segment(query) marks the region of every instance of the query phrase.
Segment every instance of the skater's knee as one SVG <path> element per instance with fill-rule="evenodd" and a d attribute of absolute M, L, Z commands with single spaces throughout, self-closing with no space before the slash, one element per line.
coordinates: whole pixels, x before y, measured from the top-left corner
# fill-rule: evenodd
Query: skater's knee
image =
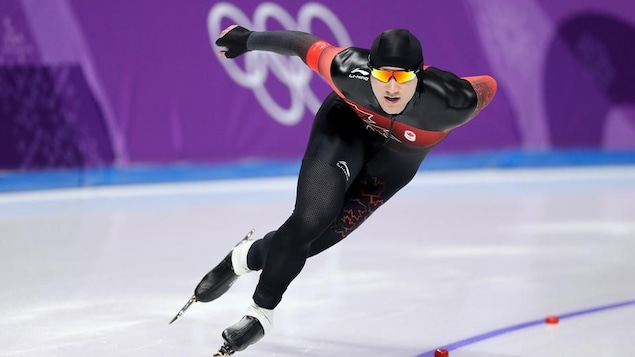
<path fill-rule="evenodd" d="M 300 200 L 297 202 L 293 213 L 294 219 L 301 220 L 301 223 L 308 229 L 322 229 L 323 227 L 327 227 L 337 218 L 344 203 L 344 193 L 334 192 L 331 192 L 320 195 L 315 195 L 309 199 L 307 198 Z"/>
<path fill-rule="evenodd" d="M 330 212 L 326 211 L 316 212 L 317 211 L 309 212 L 305 211 L 303 212 L 295 212 L 292 216 L 293 223 L 298 229 L 299 234 L 294 239 L 295 242 L 307 246 L 332 224 L 337 217 L 337 212 Z"/>

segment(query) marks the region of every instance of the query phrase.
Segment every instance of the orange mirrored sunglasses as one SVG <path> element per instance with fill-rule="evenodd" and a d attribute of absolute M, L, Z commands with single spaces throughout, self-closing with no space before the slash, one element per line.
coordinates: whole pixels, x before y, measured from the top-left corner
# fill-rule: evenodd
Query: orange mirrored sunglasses
<path fill-rule="evenodd" d="M 415 78 L 418 70 L 414 71 L 396 70 L 397 71 L 372 68 L 371 69 L 371 73 L 373 77 L 384 83 L 388 83 L 391 77 L 395 79 L 397 83 L 401 84 L 409 81 Z"/>

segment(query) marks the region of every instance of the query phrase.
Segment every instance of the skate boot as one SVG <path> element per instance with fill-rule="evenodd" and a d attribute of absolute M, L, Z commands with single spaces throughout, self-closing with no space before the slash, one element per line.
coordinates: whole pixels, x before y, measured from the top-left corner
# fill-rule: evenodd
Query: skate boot
<path fill-rule="evenodd" d="M 200 283 L 196 286 L 194 295 L 198 301 L 205 302 L 209 302 L 215 300 L 228 291 L 235 282 L 239 276 L 251 271 L 247 265 L 247 254 L 251 245 L 256 241 L 249 239 L 254 232 L 252 229 L 248 235 L 235 246 L 220 263 L 204 276 Z"/>
<path fill-rule="evenodd" d="M 214 300 L 226 293 L 235 282 L 239 276 L 251 271 L 247 265 L 247 254 L 251 246 L 255 241 L 250 238 L 255 230 L 251 230 L 225 257 L 222 261 L 204 276 L 195 289 L 194 295 L 190 299 L 174 318 L 170 323 L 171 324 L 177 319 L 195 302 L 209 302 Z"/>
<path fill-rule="evenodd" d="M 222 337 L 225 341 L 223 345 L 214 356 L 219 357 L 229 356 L 235 352 L 244 350 L 249 346 L 257 342 L 265 336 L 272 328 L 273 310 L 264 309 L 253 303 L 248 310 L 246 315 L 237 323 L 226 329 L 222 332 Z"/>

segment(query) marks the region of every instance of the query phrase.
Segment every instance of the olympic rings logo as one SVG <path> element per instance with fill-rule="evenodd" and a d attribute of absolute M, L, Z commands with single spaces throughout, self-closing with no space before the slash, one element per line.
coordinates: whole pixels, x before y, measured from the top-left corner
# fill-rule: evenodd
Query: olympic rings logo
<path fill-rule="evenodd" d="M 315 96 L 309 84 L 313 75 L 312 71 L 297 57 L 280 56 L 274 53 L 256 51 L 245 53 L 244 69 L 240 67 L 237 61 L 219 58 L 220 63 L 235 82 L 244 87 L 251 88 L 260 104 L 273 119 L 284 125 L 294 125 L 301 121 L 304 114 L 305 104 L 314 114 L 318 111 L 321 101 Z M 297 21 L 283 8 L 276 4 L 268 2 L 261 3 L 255 10 L 253 23 L 237 6 L 227 2 L 220 2 L 213 6 L 208 14 L 207 22 L 208 32 L 212 47 L 216 51 L 215 41 L 222 31 L 221 22 L 224 18 L 229 18 L 234 23 L 256 31 L 266 30 L 266 21 L 271 18 L 279 22 L 285 29 L 311 32 L 311 20 L 320 19 L 332 32 L 339 46 L 350 46 L 352 42 L 343 24 L 328 8 L 321 4 L 315 3 L 307 3 L 299 9 Z M 291 101 L 289 108 L 281 107 L 269 92 L 266 86 L 269 67 L 277 79 L 288 88 Z"/>

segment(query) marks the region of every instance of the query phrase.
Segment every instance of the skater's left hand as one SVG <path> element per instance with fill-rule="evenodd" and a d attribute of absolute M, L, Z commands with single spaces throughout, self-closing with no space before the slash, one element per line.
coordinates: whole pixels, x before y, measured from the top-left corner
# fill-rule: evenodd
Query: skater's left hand
<path fill-rule="evenodd" d="M 229 58 L 235 58 L 249 51 L 246 44 L 249 36 L 252 32 L 243 27 L 236 25 L 232 25 L 221 31 L 219 38 L 215 41 L 216 45 L 226 47 L 226 50 L 219 51 L 219 53 L 222 57 Z"/>

